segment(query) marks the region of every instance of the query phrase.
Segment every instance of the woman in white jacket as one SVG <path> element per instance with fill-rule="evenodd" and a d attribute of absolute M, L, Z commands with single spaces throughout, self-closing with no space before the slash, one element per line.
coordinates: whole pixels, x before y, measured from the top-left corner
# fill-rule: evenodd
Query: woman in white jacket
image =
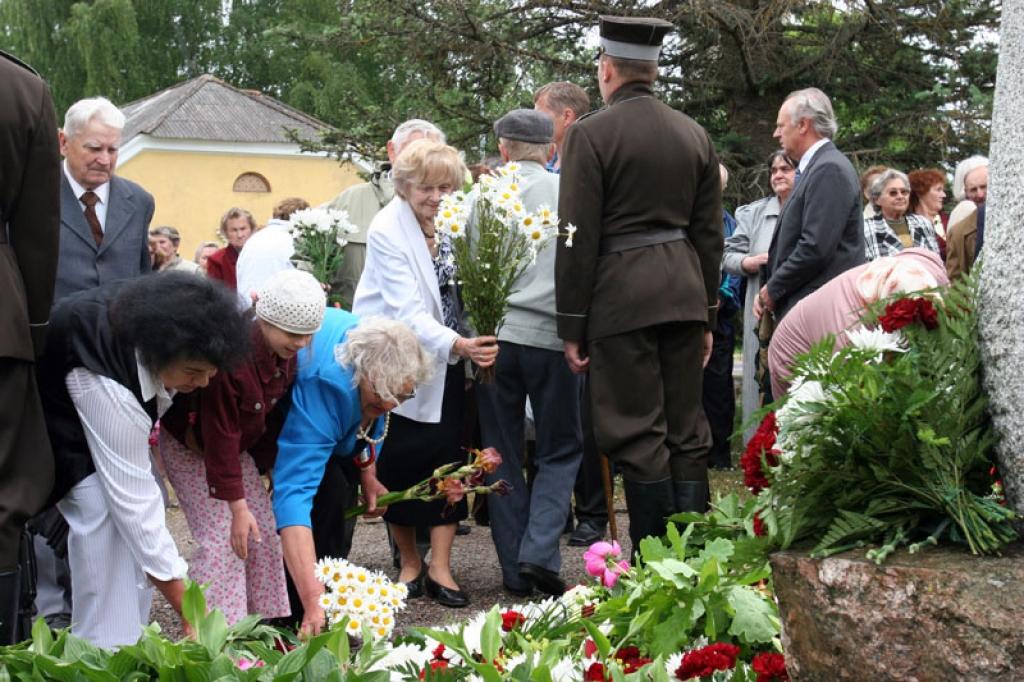
<path fill-rule="evenodd" d="M 482 367 L 493 365 L 499 348 L 494 337 L 465 337 L 450 241 L 435 230 L 434 221 L 442 196 L 461 187 L 467 172 L 455 148 L 425 138 L 408 144 L 394 163 L 393 174 L 396 197 L 375 217 L 368 231 L 366 264 L 355 294 L 352 311 L 359 316 L 380 315 L 408 323 L 433 359 L 436 370 L 432 379 L 416 388 L 416 394 L 393 412 L 377 471 L 380 482 L 390 490 L 401 490 L 427 478 L 437 466 L 466 458 L 460 446 L 466 378 L 461 360 L 466 357 Z M 465 499 L 453 507 L 443 502 L 406 502 L 391 506 L 384 517 L 401 555 L 400 580 L 408 585 L 410 597 L 425 593 L 443 606 L 461 607 L 470 603 L 451 575 L 449 558 L 457 523 L 467 516 Z M 430 526 L 431 559 L 429 567 L 423 566 L 415 545 L 415 526 Z"/>

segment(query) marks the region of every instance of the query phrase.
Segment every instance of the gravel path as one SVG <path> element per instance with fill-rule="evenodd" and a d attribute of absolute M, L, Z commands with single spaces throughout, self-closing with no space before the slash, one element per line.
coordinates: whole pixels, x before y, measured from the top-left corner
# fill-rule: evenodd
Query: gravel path
<path fill-rule="evenodd" d="M 401 629 L 411 626 L 441 625 L 469 617 L 478 610 L 487 610 L 496 603 L 509 604 L 520 600 L 503 592 L 501 574 L 489 528 L 475 525 L 471 518 L 467 522 L 471 530 L 470 534 L 456 537 L 452 553 L 453 572 L 461 588 L 469 594 L 471 605 L 464 609 L 450 609 L 438 605 L 428 598 L 412 600 L 406 610 L 397 616 L 397 627 Z M 381 519 L 365 520 L 361 519 L 357 526 L 349 560 L 367 568 L 382 571 L 393 579 L 397 578 L 397 570 L 393 568 L 387 546 L 385 524 Z M 563 535 L 561 540 L 563 562 L 562 577 L 570 586 L 589 579 L 585 572 L 582 557 L 585 548 L 570 547 L 565 543 L 569 535 Z M 168 523 L 178 546 L 186 559 L 190 559 L 197 548 L 179 507 L 168 508 Z M 150 617 L 159 623 L 168 636 L 174 638 L 181 637 L 181 628 L 176 615 L 166 601 L 157 593 Z M 617 507 L 619 542 L 628 548 L 628 520 L 623 502 L 619 499 Z"/>

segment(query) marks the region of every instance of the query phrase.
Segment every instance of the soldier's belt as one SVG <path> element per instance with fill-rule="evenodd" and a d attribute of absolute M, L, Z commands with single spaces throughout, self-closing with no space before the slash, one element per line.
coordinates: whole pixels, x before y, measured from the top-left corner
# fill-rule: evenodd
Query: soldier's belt
<path fill-rule="evenodd" d="M 687 234 L 683 228 L 661 228 L 620 235 L 607 236 L 601 240 L 599 255 L 605 255 L 629 250 L 687 239 Z"/>

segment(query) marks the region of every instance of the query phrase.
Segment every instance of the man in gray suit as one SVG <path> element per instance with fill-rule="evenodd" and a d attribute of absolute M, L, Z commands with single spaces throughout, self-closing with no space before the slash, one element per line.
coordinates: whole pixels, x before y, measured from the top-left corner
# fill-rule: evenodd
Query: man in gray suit
<path fill-rule="evenodd" d="M 765 310 L 772 311 L 777 322 L 799 301 L 839 274 L 864 262 L 863 220 L 858 176 L 851 163 L 831 142 L 838 128 L 830 99 L 818 88 L 809 88 L 791 93 L 780 108 L 774 135 L 788 156 L 799 163 L 794 188 L 782 211 L 769 251 L 766 281 L 753 308 L 758 318 Z"/>
<path fill-rule="evenodd" d="M 137 184 L 114 175 L 125 117 L 113 104 L 104 98 L 91 98 L 78 101 L 67 110 L 63 129 L 60 133 L 60 152 L 65 158 L 61 188 L 61 221 L 60 250 L 55 301 L 75 292 L 95 287 L 113 280 L 133 277 L 152 271 L 148 247 L 148 231 L 155 207 L 152 196 Z"/>
<path fill-rule="evenodd" d="M 579 383 L 565 362 L 556 326 L 554 268 L 556 244 L 553 240 L 540 249 L 535 262 L 515 281 L 506 316 L 498 335 L 500 349 L 493 383 L 478 385 L 479 409 L 483 445 L 495 447 L 503 456 L 503 462 L 489 480 L 505 479 L 513 488 L 507 496 L 492 496 L 488 502 L 492 537 L 499 558 L 506 590 L 517 596 L 525 596 L 535 587 L 546 594 L 561 595 L 566 586 L 559 576 L 561 564 L 559 538 L 569 512 L 570 499 L 582 455 L 582 437 L 579 408 Z M 554 153 L 553 120 L 545 113 L 530 109 L 515 109 L 497 121 L 494 127 L 503 161 L 517 161 L 521 167 L 517 175 L 523 205 L 530 212 L 544 205 L 554 210 L 558 203 L 559 177 L 544 170 Z M 529 491 L 523 476 L 524 418 L 527 396 L 532 405 L 536 427 L 535 475 Z"/>

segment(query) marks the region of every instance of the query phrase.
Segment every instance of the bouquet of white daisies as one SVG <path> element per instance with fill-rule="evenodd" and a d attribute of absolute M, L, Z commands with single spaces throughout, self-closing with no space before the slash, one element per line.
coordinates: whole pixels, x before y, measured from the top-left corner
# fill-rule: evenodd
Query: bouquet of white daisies
<path fill-rule="evenodd" d="M 406 607 L 407 588 L 404 584 L 392 582 L 382 573 L 357 566 L 343 559 L 325 558 L 317 563 L 316 576 L 325 587 L 320 603 L 327 615 L 328 625 L 334 625 L 347 618 L 345 628 L 347 633 L 355 637 L 361 636 L 365 628 L 373 640 L 388 639 L 394 628 L 396 613 Z"/>

